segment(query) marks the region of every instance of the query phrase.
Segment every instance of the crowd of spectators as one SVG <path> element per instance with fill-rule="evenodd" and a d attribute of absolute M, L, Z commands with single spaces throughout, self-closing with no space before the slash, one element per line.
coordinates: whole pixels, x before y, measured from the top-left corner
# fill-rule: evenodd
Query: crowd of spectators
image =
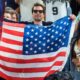
<path fill-rule="evenodd" d="M 28 4 L 29 3 L 29 0 L 6 0 L 6 3 L 5 4 L 6 4 L 6 7 L 5 7 L 5 13 L 4 13 L 4 17 L 5 19 L 11 20 L 16 22 L 18 22 L 18 21 L 26 21 L 25 16 L 23 16 L 24 14 L 23 13 L 26 13 L 26 17 L 30 22 L 32 17 L 32 15 L 31 18 L 28 18 L 27 14 L 29 14 L 28 12 L 30 12 L 31 11 L 31 9 L 28 9 L 29 7 L 32 8 L 32 6 L 34 5 L 34 1 L 32 1 L 32 4 L 30 5 L 30 4 Z M 77 25 L 78 27 L 77 27 L 77 30 L 76 30 L 77 32 L 76 32 L 77 34 L 74 34 L 74 36 L 76 35 L 78 35 L 76 36 L 76 40 L 74 45 L 77 45 L 78 49 L 80 50 L 80 35 L 79 32 L 80 32 L 80 29 L 79 26 L 80 26 L 80 22 L 79 21 L 80 21 L 80 16 L 79 16 L 80 14 L 79 14 L 79 11 L 80 11 L 80 0 L 70 0 L 70 6 L 71 6 L 72 12 L 75 15 L 78 16 L 76 20 L 78 25 Z M 80 67 L 80 55 L 79 54 L 77 59 L 77 53 L 75 49 L 75 46 L 73 47 L 73 49 L 75 53 L 73 53 L 73 51 L 71 50 L 71 54 L 75 55 L 75 57 L 74 58 L 72 57 L 72 63 L 74 63 L 72 65 L 74 65 L 76 67 L 76 66 L 79 66 Z M 80 80 L 79 76 L 80 76 L 80 72 L 79 73 L 74 71 L 73 73 L 75 72 L 76 73 L 76 78 L 74 80 Z M 45 0 L 42 1 L 41 0 L 35 0 L 35 4 L 36 2 L 39 2 L 39 3 L 44 4 L 45 3 Z M 58 80 L 58 79 L 49 79 L 48 78 L 44 80 Z M 61 80 L 69 80 L 69 79 L 61 79 Z M 27 13 L 23 11 L 26 11 L 27 8 L 27 11 L 28 11 Z M 22 6 L 24 3 L 26 6 Z M 25 7 L 24 9 L 26 10 L 23 10 L 23 8 L 22 7 Z M 73 80 L 72 78 L 70 80 Z M 3 80 L 3 79 L 0 79 L 0 80 Z M 28 8 L 26 6 L 28 6 Z M 75 74 L 72 74 L 75 75 Z M 25 4 L 25 3 L 27 3 Z M 74 6 L 74 5 L 76 5 Z M 80 52 L 79 53 L 80 54 Z M 71 68 L 73 68 L 71 67 Z M 77 75 L 77 74 L 79 74 Z M 25 2 L 24 2 L 25 1 Z M 27 4 L 27 5 L 26 4 Z M 39 11 L 38 11 L 39 12 Z M 30 14 L 31 15 L 31 14 Z M 74 37 L 75 38 L 75 37 Z M 73 45 L 73 44 L 72 45 Z M 77 70 L 76 70 L 77 71 Z M 49 76 L 50 77 L 50 76 Z"/>

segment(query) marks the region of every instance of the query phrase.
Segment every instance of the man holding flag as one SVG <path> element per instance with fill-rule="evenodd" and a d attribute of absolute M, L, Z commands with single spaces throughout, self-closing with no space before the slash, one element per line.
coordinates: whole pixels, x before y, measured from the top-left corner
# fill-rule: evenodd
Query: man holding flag
<path fill-rule="evenodd" d="M 27 25 L 23 24 L 16 23 L 12 22 L 13 23 L 8 22 L 4 22 L 3 26 L 3 30 L 0 43 L 0 76 L 4 77 L 7 80 L 43 80 L 45 76 L 47 76 L 55 72 L 56 71 L 61 71 L 63 68 L 67 60 L 68 54 L 69 53 L 67 47 L 68 49 L 70 38 L 71 21 L 69 17 L 65 17 L 55 22 L 50 26 L 47 27 L 47 25 L 49 25 L 52 23 L 48 23 L 42 22 L 42 18 L 44 17 L 44 11 L 43 7 L 37 4 L 38 5 L 34 4 L 37 5 L 33 7 L 32 11 L 34 19 L 34 22 L 30 23 L 27 22 Z"/>
<path fill-rule="evenodd" d="M 47 24 L 47 26 L 52 24 L 54 22 L 44 22 L 43 20 L 45 17 L 45 10 L 46 10 L 45 6 L 39 3 L 35 3 L 32 8 L 32 12 L 33 22 L 29 22 L 27 21 L 23 23 L 30 24 L 35 24 L 42 25 L 46 26 Z M 71 13 L 70 17 L 73 21 L 75 19 L 75 15 L 72 15 Z"/>

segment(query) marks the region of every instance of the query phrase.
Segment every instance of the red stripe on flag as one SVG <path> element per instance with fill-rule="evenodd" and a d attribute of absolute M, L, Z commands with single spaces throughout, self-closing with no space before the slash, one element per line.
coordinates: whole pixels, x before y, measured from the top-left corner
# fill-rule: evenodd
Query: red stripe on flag
<path fill-rule="evenodd" d="M 8 26 L 15 27 L 24 28 L 25 26 L 25 24 L 24 24 L 20 23 L 22 24 L 18 23 L 16 23 L 12 22 L 14 23 L 8 22 L 3 22 L 3 24 Z"/>
<path fill-rule="evenodd" d="M 64 57 L 65 57 L 66 53 L 67 52 L 61 52 L 55 56 L 45 58 L 41 58 L 31 59 L 24 60 L 26 59 L 17 59 L 8 57 L 2 56 L 0 54 L 0 59 L 7 62 L 16 63 L 22 63 L 20 64 L 27 63 L 32 63 L 45 62 L 49 62 L 53 61 L 57 58 L 61 56 Z M 6 55 L 5 53 L 4 55 Z M 27 56 L 26 54 L 25 56 Z M 4 50 L 3 49 L 3 51 L 4 51 Z M 7 54 L 8 54 L 8 53 L 7 52 Z M 18 54 L 19 54 L 19 53 L 18 52 Z"/>
<path fill-rule="evenodd" d="M 46 72 L 50 70 L 53 66 L 61 66 L 63 62 L 64 61 L 55 61 L 59 64 L 55 65 L 55 63 L 49 67 L 44 67 L 32 68 L 17 68 L 11 67 L 7 67 L 3 65 L 0 65 L 1 68 L 7 71 L 19 73 L 21 72 L 25 73 L 29 73 L 40 72 Z"/>
<path fill-rule="evenodd" d="M 10 30 L 3 28 L 3 32 L 6 33 L 17 36 L 23 37 L 23 32 L 13 31 L 15 30 Z"/>
<path fill-rule="evenodd" d="M 9 39 L 5 38 L 2 38 L 2 41 L 10 44 L 22 46 L 24 44 L 22 42 Z"/>
<path fill-rule="evenodd" d="M 22 50 L 18 50 L 12 49 L 2 46 L 0 46 L 0 51 L 3 51 L 8 52 L 12 54 L 22 54 L 24 52 Z"/>

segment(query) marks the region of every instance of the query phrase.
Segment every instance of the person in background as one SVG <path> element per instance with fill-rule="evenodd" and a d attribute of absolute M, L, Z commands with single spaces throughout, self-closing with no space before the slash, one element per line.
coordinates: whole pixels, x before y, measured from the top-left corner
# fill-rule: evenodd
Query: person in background
<path fill-rule="evenodd" d="M 32 15 L 34 23 L 35 24 L 43 25 L 44 23 L 45 22 L 42 23 L 43 20 L 45 16 L 45 7 L 42 5 L 37 3 L 33 5 L 35 6 L 32 7 Z"/>
<path fill-rule="evenodd" d="M 70 0 L 70 4 L 72 11 L 73 14 L 77 16 L 80 10 L 80 0 Z"/>
<path fill-rule="evenodd" d="M 33 19 L 31 11 L 32 8 L 35 3 L 39 3 L 44 5 L 42 0 L 15 0 L 15 2 L 19 4 L 20 8 L 20 21 L 32 21 Z"/>
<path fill-rule="evenodd" d="M 77 27 L 78 25 L 76 32 L 75 30 L 74 35 L 71 42 L 71 58 L 72 64 L 71 62 L 72 66 L 71 64 L 71 70 L 73 77 L 74 75 L 74 80 L 80 80 L 80 22 L 78 22 L 78 23 Z"/>
<path fill-rule="evenodd" d="M 76 22 L 76 31 L 77 29 L 78 23 L 80 20 L 80 0 L 71 0 L 70 3 L 70 4 L 72 11 L 72 15 L 73 13 L 76 17 L 75 24 Z M 75 6 L 74 7 L 74 5 L 75 5 Z"/>
<path fill-rule="evenodd" d="M 44 22 L 43 19 L 45 16 L 45 6 L 43 6 L 43 5 L 39 3 L 35 3 L 32 8 L 31 12 L 32 12 L 33 21 L 29 22 L 30 21 L 22 21 L 23 23 L 30 24 L 35 24 L 40 25 L 47 26 L 52 24 L 52 22 Z"/>
<path fill-rule="evenodd" d="M 77 29 L 78 25 L 78 24 L 80 20 L 80 0 L 71 0 L 70 3 L 70 5 L 72 10 L 72 14 L 73 14 L 76 16 L 75 23 L 76 24 L 75 27 L 76 25 L 75 32 L 78 28 Z M 74 7 L 74 5 L 75 5 L 75 6 Z"/>
<path fill-rule="evenodd" d="M 15 10 L 17 10 L 15 11 L 19 13 L 19 5 L 14 1 L 16 0 L 6 0 L 6 7 L 10 7 Z"/>
<path fill-rule="evenodd" d="M 47 22 L 43 21 L 43 19 L 45 16 L 45 6 L 39 3 L 35 3 L 32 8 L 32 13 L 33 21 L 31 22 L 25 21 L 21 21 L 27 24 L 36 24 L 46 26 L 50 25 L 54 22 Z M 72 15 L 69 17 L 73 20 L 76 18 L 74 17 L 76 16 Z"/>
<path fill-rule="evenodd" d="M 4 19 L 5 19 L 13 21 L 18 21 L 18 15 L 16 11 L 9 7 L 6 7 L 4 13 Z"/>
<path fill-rule="evenodd" d="M 79 57 L 80 53 L 79 51 L 80 49 L 80 0 L 71 0 L 71 3 L 70 4 L 72 9 L 72 13 L 76 15 L 75 24 L 75 29 L 73 37 L 71 43 L 71 52 L 70 50 L 71 54 L 71 65 L 69 66 L 71 66 L 70 70 L 71 68 L 71 72 L 74 77 L 74 80 L 80 80 L 80 55 Z M 75 5 L 75 6 L 74 7 L 74 5 Z"/>

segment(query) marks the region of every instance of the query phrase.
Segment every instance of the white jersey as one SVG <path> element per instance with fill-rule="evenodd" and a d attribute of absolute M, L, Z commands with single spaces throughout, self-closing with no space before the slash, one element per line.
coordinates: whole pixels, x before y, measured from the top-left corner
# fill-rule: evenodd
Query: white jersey
<path fill-rule="evenodd" d="M 69 4 L 69 2 L 67 2 L 64 0 L 60 1 L 62 0 L 46 0 L 46 21 L 54 21 L 58 20 L 58 19 L 63 17 L 67 15 L 68 11 L 67 13 L 67 9 L 69 9 L 68 7 L 70 7 Z M 69 10 L 69 11 L 70 11 L 71 10 Z"/>
<path fill-rule="evenodd" d="M 35 5 L 33 4 L 37 2 L 43 4 L 43 1 L 41 0 L 21 0 L 20 5 L 21 18 L 21 21 L 32 21 L 33 20 L 32 17 L 32 11 L 31 13 L 32 10 L 32 6 Z"/>

